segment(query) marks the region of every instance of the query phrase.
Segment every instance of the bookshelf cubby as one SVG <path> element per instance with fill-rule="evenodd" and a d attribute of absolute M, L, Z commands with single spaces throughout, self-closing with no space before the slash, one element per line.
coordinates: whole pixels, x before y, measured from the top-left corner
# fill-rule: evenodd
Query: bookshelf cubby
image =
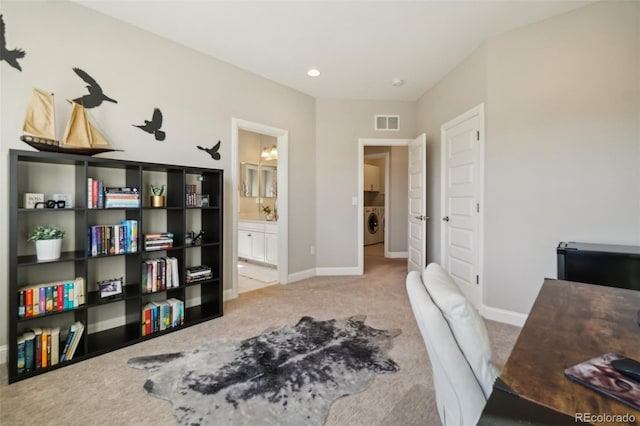
<path fill-rule="evenodd" d="M 8 381 L 12 383 L 108 352 L 215 318 L 223 315 L 222 265 L 223 245 L 223 171 L 218 169 L 106 159 L 73 154 L 10 150 L 9 258 L 8 363 Z M 33 328 L 59 327 L 64 338 L 64 330 L 77 320 L 84 324 L 84 332 L 72 359 L 42 368 L 18 372 L 18 339 Z M 20 289 L 44 283 L 67 282 L 77 277 L 84 278 L 84 303 L 72 308 L 29 317 L 19 316 Z M 137 221 L 137 251 L 93 256 L 90 252 L 90 227 L 100 225 L 117 225 L 122 221 Z M 134 187 L 140 189 L 140 207 L 94 208 L 88 202 L 88 178 L 98 179 L 111 187 Z M 172 298 L 184 301 L 184 324 L 143 336 L 143 307 L 150 302 L 162 302 Z M 179 286 L 148 293 L 142 291 L 142 274 L 144 261 L 162 257 L 177 258 Z M 37 225 L 54 224 L 65 230 L 61 258 L 40 263 L 35 256 L 35 245 L 27 240 L 28 233 Z M 24 208 L 23 201 L 24 193 L 43 193 L 47 201 L 54 194 L 69 194 L 73 206 L 69 208 Z M 144 234 L 173 232 L 173 247 L 164 250 L 144 251 Z M 101 298 L 98 282 L 123 277 L 122 293 L 112 298 Z M 186 268 L 203 264 L 211 267 L 212 278 L 186 284 L 185 275 Z M 165 207 L 150 207 L 150 185 L 165 185 Z M 187 203 L 187 192 L 194 190 L 209 197 L 207 205 L 195 207 Z M 185 239 L 192 232 L 204 231 L 202 238 L 194 245 Z M 60 351 L 65 342 L 60 340 Z"/>

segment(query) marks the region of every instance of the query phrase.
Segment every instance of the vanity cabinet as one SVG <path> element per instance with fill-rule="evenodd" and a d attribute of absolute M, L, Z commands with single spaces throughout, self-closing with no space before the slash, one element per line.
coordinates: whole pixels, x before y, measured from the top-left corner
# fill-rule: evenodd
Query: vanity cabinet
<path fill-rule="evenodd" d="M 260 221 L 246 221 L 240 220 L 238 223 L 238 257 L 274 265 L 277 265 L 278 253 L 277 255 L 278 245 L 278 224 Z"/>
<path fill-rule="evenodd" d="M 380 167 L 368 164 L 364 164 L 364 191 L 379 192 L 381 187 L 380 182 Z"/>

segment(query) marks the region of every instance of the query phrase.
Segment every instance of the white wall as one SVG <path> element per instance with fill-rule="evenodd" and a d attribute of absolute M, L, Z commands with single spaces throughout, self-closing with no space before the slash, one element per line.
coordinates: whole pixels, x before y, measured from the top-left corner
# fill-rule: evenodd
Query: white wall
<path fill-rule="evenodd" d="M 3 1 L 0 8 L 6 25 L 10 47 L 19 46 L 28 53 L 21 61 L 23 73 L 11 68 L 4 62 L 0 63 L 0 83 L 1 91 L 0 168 L 2 175 L 0 190 L 2 195 L 0 247 L 8 253 L 8 211 L 8 149 L 32 149 L 19 140 L 25 108 L 32 86 L 56 93 L 58 136 L 62 134 L 70 110 L 65 98 L 75 98 L 85 93 L 85 85 L 71 68 L 80 67 L 94 77 L 108 95 L 118 100 L 118 104 L 106 103 L 90 112 L 93 119 L 122 153 L 103 154 L 104 157 L 225 169 L 225 218 L 233 217 L 231 204 L 236 188 L 230 183 L 231 139 L 231 118 L 235 117 L 289 130 L 289 254 L 289 273 L 315 268 L 315 259 L 309 255 L 309 246 L 315 239 L 315 100 L 310 97 L 77 5 L 66 2 L 21 2 Z M 160 108 L 164 116 L 163 130 L 168 134 L 164 142 L 156 142 L 152 136 L 132 126 L 150 118 L 154 107 Z M 2 278 L 0 282 L 0 316 L 3 324 L 7 317 L 8 258 L 0 255 Z M 224 289 L 231 289 L 231 229 L 224 227 Z M 213 160 L 195 145 L 211 146 L 222 140 L 220 161 Z M 0 346 L 6 345 L 6 326 L 0 329 Z"/>
<path fill-rule="evenodd" d="M 419 121 L 431 136 L 429 148 L 431 186 L 428 193 L 431 204 L 430 212 L 440 213 L 439 163 L 439 126 L 482 101 L 486 103 L 484 302 L 487 306 L 527 314 L 545 277 L 556 277 L 555 248 L 559 241 L 576 241 L 639 244 L 640 237 L 640 2 L 600 2 L 502 35 L 490 40 L 419 100 Z M 437 249 L 429 254 L 432 260 L 439 260 Z M 439 247 L 439 241 L 429 240 L 430 247 Z M 439 229 L 439 220 L 430 225 Z"/>
<path fill-rule="evenodd" d="M 352 197 L 358 197 L 358 138 L 399 138 L 412 139 L 417 136 L 416 117 L 416 102 L 397 102 L 321 99 L 316 100 L 316 227 L 317 231 L 316 242 L 316 262 L 318 268 L 357 268 L 358 262 L 357 206 L 352 205 Z M 375 114 L 385 114 L 400 115 L 400 131 L 394 132 L 374 131 L 374 118 Z"/>

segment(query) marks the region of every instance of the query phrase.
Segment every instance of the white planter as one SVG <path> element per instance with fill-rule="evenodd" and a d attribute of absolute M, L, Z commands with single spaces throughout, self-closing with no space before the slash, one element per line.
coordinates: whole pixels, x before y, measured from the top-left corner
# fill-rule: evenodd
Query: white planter
<path fill-rule="evenodd" d="M 61 252 L 62 239 L 53 239 L 49 240 L 36 240 L 36 253 L 38 261 L 44 261 L 55 260 L 60 258 Z"/>

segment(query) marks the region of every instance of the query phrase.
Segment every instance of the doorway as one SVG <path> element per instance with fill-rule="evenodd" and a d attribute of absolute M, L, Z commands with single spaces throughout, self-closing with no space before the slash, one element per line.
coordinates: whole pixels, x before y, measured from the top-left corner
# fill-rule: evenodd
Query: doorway
<path fill-rule="evenodd" d="M 277 282 L 285 285 L 288 281 L 288 131 L 261 124 L 232 118 L 232 136 L 231 187 L 234 192 L 233 200 L 232 229 L 232 288 L 228 298 L 236 298 L 239 293 L 239 265 L 244 269 L 242 275 L 248 277 L 244 290 L 262 287 L 261 283 L 270 283 Z M 256 145 L 252 147 L 245 146 L 243 140 L 248 140 Z M 255 154 L 248 153 L 255 149 Z"/>
<path fill-rule="evenodd" d="M 390 179 L 385 183 L 384 210 L 384 258 L 408 258 L 409 223 L 408 219 L 409 213 L 409 166 L 410 160 L 409 145 L 417 143 L 424 147 L 426 145 L 424 133 L 415 140 L 407 139 L 359 139 L 358 162 L 358 195 L 357 199 L 358 207 L 358 268 L 359 274 L 364 274 L 365 242 L 365 230 L 366 220 L 365 216 L 364 173 L 365 147 L 376 147 L 380 150 L 389 151 L 389 172 L 385 175 Z M 422 243 L 423 249 L 421 253 L 426 253 L 426 245 Z M 424 174 L 420 178 L 421 182 L 425 178 Z M 424 191 L 421 196 L 424 202 Z M 421 215 L 425 215 L 423 209 Z"/>
<path fill-rule="evenodd" d="M 481 305 L 482 301 L 483 228 L 482 223 L 484 205 L 483 201 L 484 127 L 484 105 L 481 104 L 441 126 L 441 249 L 442 266 L 448 271 L 465 295 L 478 309 Z"/>

